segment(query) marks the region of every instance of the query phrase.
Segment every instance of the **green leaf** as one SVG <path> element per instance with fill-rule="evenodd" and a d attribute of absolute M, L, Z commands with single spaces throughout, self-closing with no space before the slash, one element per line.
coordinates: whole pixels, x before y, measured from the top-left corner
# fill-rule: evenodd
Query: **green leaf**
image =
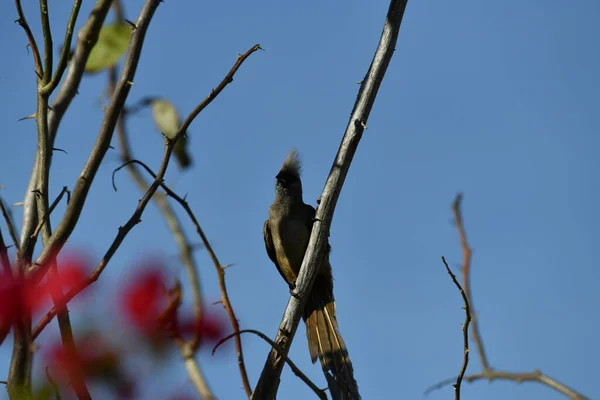
<path fill-rule="evenodd" d="M 100 31 L 98 41 L 92 49 L 88 58 L 85 68 L 85 72 L 90 73 L 95 73 L 108 68 L 112 67 L 117 64 L 127 49 L 132 33 L 132 27 L 125 23 L 117 23 L 103 26 Z"/>

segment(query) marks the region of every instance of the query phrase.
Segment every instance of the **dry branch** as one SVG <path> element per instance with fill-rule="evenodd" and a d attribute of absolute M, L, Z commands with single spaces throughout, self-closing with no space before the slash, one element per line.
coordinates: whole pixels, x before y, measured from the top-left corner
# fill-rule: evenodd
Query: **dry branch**
<path fill-rule="evenodd" d="M 482 372 L 465 376 L 463 379 L 469 383 L 480 380 L 487 380 L 491 382 L 495 380 L 506 380 L 518 383 L 525 382 L 536 382 L 548 387 L 560 393 L 573 400 L 589 400 L 589 398 L 555 379 L 543 374 L 539 369 L 532 372 L 514 372 L 497 370 L 490 367 L 486 354 L 482 338 L 479 332 L 478 322 L 475 316 L 473 302 L 470 287 L 471 257 L 472 252 L 468 243 L 464 226 L 461 208 L 462 198 L 462 194 L 458 193 L 452 205 L 452 210 L 455 222 L 459 235 L 463 257 L 462 269 L 463 286 L 469 304 L 471 308 L 471 331 L 482 366 Z M 456 378 L 450 378 L 437 383 L 425 391 L 425 395 L 444 387 L 456 380 Z"/>
<path fill-rule="evenodd" d="M 463 337 L 463 362 L 458 376 L 456 382 L 453 386 L 455 390 L 455 400 L 460 400 L 461 390 L 461 384 L 467 369 L 469 360 L 469 349 L 468 330 L 471 319 L 471 312 L 469 302 L 466 293 L 449 267 L 444 257 L 441 257 L 447 271 L 456 287 L 458 288 L 464 302 L 465 317 L 465 321 L 462 327 Z"/>
<path fill-rule="evenodd" d="M 275 348 L 270 351 L 252 397 L 254 399 L 275 399 L 278 388 L 281 373 L 308 296 L 317 273 L 317 267 L 324 254 L 329 230 L 335 207 L 354 154 L 361 138 L 378 91 L 394 51 L 407 0 L 391 0 L 379 44 L 369 69 L 362 84 L 343 138 L 323 191 L 321 197 L 310 239 L 296 284 L 295 294 L 291 295 L 276 337 L 275 342 L 281 350 Z"/>

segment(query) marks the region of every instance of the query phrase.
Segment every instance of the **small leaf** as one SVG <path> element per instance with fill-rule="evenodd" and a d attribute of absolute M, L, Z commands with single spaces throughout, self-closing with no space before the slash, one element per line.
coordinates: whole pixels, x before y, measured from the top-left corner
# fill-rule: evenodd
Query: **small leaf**
<path fill-rule="evenodd" d="M 90 73 L 95 73 L 107 68 L 112 67 L 116 65 L 127 49 L 132 33 L 132 28 L 126 23 L 117 23 L 103 26 L 100 31 L 98 41 L 92 49 L 87 61 L 85 68 L 85 72 Z"/>

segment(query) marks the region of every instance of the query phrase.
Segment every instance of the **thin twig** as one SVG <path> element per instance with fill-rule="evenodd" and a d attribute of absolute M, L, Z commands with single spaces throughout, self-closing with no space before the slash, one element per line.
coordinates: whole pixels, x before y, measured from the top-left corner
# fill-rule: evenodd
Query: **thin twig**
<path fill-rule="evenodd" d="M 20 252 L 20 248 L 18 239 L 16 233 L 15 227 L 10 212 L 6 207 L 3 200 L 0 197 L 0 207 L 4 219 L 9 231 L 9 234 L 18 253 Z"/>
<path fill-rule="evenodd" d="M 234 332 L 239 332 L 239 324 L 229 298 L 225 278 L 225 267 L 219 261 L 191 208 L 186 200 L 175 193 L 165 184 L 161 182 L 160 186 L 165 190 L 166 194 L 172 198 L 182 206 L 192 221 L 204 245 L 212 260 L 217 272 L 221 294 L 221 301 L 227 313 Z M 238 334 L 234 339 L 236 347 L 240 373 L 245 389 L 247 388 L 246 394 L 250 397 L 252 394 L 244 362 L 241 340 Z M 115 169 L 112 176 L 113 188 L 117 189 L 114 180 L 116 172 L 130 164 L 137 164 L 143 167 L 156 181 L 157 175 L 144 163 L 138 160 L 131 160 Z M 200 335 L 196 334 L 190 344 L 192 349 L 196 349 L 200 341 Z"/>
<path fill-rule="evenodd" d="M 48 0 L 39 0 L 40 9 L 41 23 L 44 42 L 44 68 L 42 82 L 41 81 L 42 87 L 50 82 L 52 76 L 53 62 L 53 44 L 48 5 Z"/>
<path fill-rule="evenodd" d="M 186 271 L 194 299 L 195 321 L 201 321 L 202 317 L 203 304 L 202 294 L 198 272 L 198 268 L 194 259 L 192 246 L 189 241 L 176 214 L 163 193 L 156 193 L 153 198 L 171 231 L 176 244 L 179 248 L 180 259 Z M 186 346 L 180 346 L 185 365 L 190 379 L 203 399 L 208 399 L 214 397 L 198 363 L 194 357 L 195 351 L 188 357 L 184 352 Z M 127 162 L 133 158 L 126 131 L 125 122 L 126 113 L 122 112 L 117 123 L 117 136 L 120 147 L 122 161 Z M 133 181 L 142 192 L 146 192 L 150 186 L 134 164 L 130 164 L 130 168 L 127 169 Z M 113 67 L 109 72 L 109 93 L 113 92 L 117 82 L 117 67 Z M 116 19 L 121 22 L 125 19 L 121 1 L 116 0 L 113 4 Z"/>
<path fill-rule="evenodd" d="M 36 41 L 34 36 L 29 26 L 23 11 L 20 0 L 15 0 L 15 3 L 18 15 L 19 18 L 15 21 L 22 27 L 25 32 L 29 42 L 29 46 L 31 47 L 33 55 L 36 73 L 39 79 L 41 79 L 43 75 L 43 68 L 40 55 Z"/>
<path fill-rule="evenodd" d="M 51 94 L 53 90 L 57 87 L 67 67 L 68 56 L 70 51 L 74 27 L 77 20 L 81 4 L 83 0 L 74 0 L 73 6 L 67 25 L 65 36 L 56 70 L 52 78 L 42 89 L 42 95 Z"/>
<path fill-rule="evenodd" d="M 140 218 L 150 200 L 163 181 L 175 143 L 175 140 L 166 140 L 165 150 L 160 168 L 155 179 L 138 204 L 134 212 L 126 224 L 120 228 L 113 242 L 98 265 L 96 267 L 92 274 L 79 285 L 65 294 L 63 298 L 63 303 L 66 304 L 91 284 L 96 281 L 129 232 L 136 224 L 140 222 Z M 35 339 L 48 323 L 53 319 L 57 311 L 55 306 L 38 322 L 32 334 Z M 233 74 L 248 56 L 260 48 L 260 46 L 256 45 L 243 55 L 239 57 L 231 71 L 227 75 L 224 81 L 227 80 L 226 84 L 221 83 L 222 89 L 228 82 L 232 82 Z M 204 108 L 209 103 L 213 101 L 216 96 L 208 97 L 195 109 L 193 113 L 198 114 L 197 110 L 201 107 Z M 188 127 L 193 119 L 190 114 L 186 119 Z M 184 130 L 180 129 L 177 137 L 182 137 Z M 41 266 L 37 265 L 31 272 L 33 273 Z M 140 28 L 140 22 L 138 19 L 138 31 Z M 40 255 L 39 260 L 44 260 Z M 238 356 L 238 364 L 240 360 Z"/>
<path fill-rule="evenodd" d="M 2 264 L 3 269 L 6 276 L 10 276 L 12 272 L 10 260 L 9 260 L 7 248 L 2 234 L 2 230 L 0 228 L 0 261 Z"/>
<path fill-rule="evenodd" d="M 53 148 L 59 125 L 78 89 L 88 57 L 98 39 L 100 30 L 113 0 L 98 0 L 91 11 L 87 21 L 77 35 L 77 44 L 65 78 L 55 97 L 48 117 L 49 147 Z M 23 206 L 23 219 L 20 242 L 22 249 L 26 244 L 38 223 L 38 219 L 35 192 L 38 186 L 37 180 L 39 164 L 36 156 L 25 195 Z M 24 263 L 28 263 L 32 256 L 34 246 L 31 246 L 30 253 L 23 253 Z"/>
<path fill-rule="evenodd" d="M 53 202 L 48 209 L 47 214 L 39 221 L 38 225 L 34 231 L 32 235 L 32 237 L 36 237 L 39 233 L 43 226 L 45 222 L 49 220 L 51 214 L 60 201 L 66 192 L 67 193 L 69 194 L 67 197 L 71 196 L 70 195 L 70 191 L 68 190 L 67 186 L 64 186 L 59 194 Z"/>
<path fill-rule="evenodd" d="M 557 391 L 572 400 L 591 400 L 591 399 L 571 388 L 544 374 L 539 369 L 532 372 L 513 372 L 490 369 L 488 372 L 483 372 L 464 376 L 463 380 L 469 383 L 482 380 L 486 380 L 490 382 L 497 380 L 511 381 L 516 383 L 531 382 L 539 383 Z M 425 397 L 432 392 L 440 389 L 456 381 L 456 378 L 448 378 L 428 388 L 424 393 Z"/>
<path fill-rule="evenodd" d="M 364 130 L 378 91 L 394 51 L 407 0 L 392 0 L 389 6 L 382 34 L 374 57 L 362 84 L 343 138 L 323 191 L 308 245 L 296 283 L 296 293 L 291 295 L 276 337 L 275 342 L 280 346 L 282 351 L 272 349 L 269 353 L 253 395 L 253 400 L 275 399 L 284 363 L 302 315 L 307 298 L 306 294 L 310 292 L 325 250 L 330 226 L 336 204 L 346 176 Z M 358 392 L 354 397 L 359 397 Z"/>
<path fill-rule="evenodd" d="M 536 382 L 548 387 L 564 395 L 573 400 L 589 400 L 589 398 L 555 379 L 543 374 L 539 369 L 532 372 L 512 372 L 496 370 L 490 367 L 484 349 L 483 342 L 480 335 L 473 309 L 473 302 L 470 292 L 471 252 L 467 239 L 463 221 L 461 208 L 462 200 L 462 194 L 458 193 L 452 205 L 452 210 L 454 217 L 454 221 L 458 231 L 463 255 L 462 273 L 463 275 L 463 286 L 466 297 L 470 306 L 472 319 L 471 328 L 472 336 L 479 354 L 482 366 L 482 371 L 481 373 L 464 376 L 463 380 L 469 383 L 480 380 L 487 380 L 491 382 L 495 380 L 509 380 L 517 383 L 526 382 Z M 424 394 L 426 395 L 445 386 L 453 382 L 458 378 L 450 378 L 439 382 L 426 390 Z"/>
<path fill-rule="evenodd" d="M 452 210 L 456 227 L 458 231 L 463 255 L 462 272 L 463 287 L 471 306 L 471 319 L 472 317 L 471 331 L 472 339 L 476 346 L 482 368 L 484 371 L 490 369 L 490 365 L 487 357 L 481 336 L 478 322 L 475 311 L 474 311 L 470 281 L 470 273 L 472 252 L 467 240 L 466 233 L 464 227 L 461 210 L 462 194 L 458 193 L 452 205 Z"/>
<path fill-rule="evenodd" d="M 326 394 L 324 390 L 317 387 L 296 365 L 292 362 L 290 358 L 286 356 L 285 360 L 288 364 L 295 375 L 299 377 L 317 396 L 318 398 L 323 400 L 327 400 Z M 257 330 L 249 329 L 245 329 L 238 332 L 235 332 L 221 339 L 213 348 L 212 353 L 214 355 L 218 347 L 233 337 L 238 336 L 244 333 L 251 333 L 257 335 L 269 344 L 274 348 L 281 350 L 277 344 L 267 336 L 263 333 Z"/>
<path fill-rule="evenodd" d="M 37 280 L 43 277 L 49 258 L 60 251 L 74 229 L 78 221 L 97 171 L 110 145 L 116 123 L 131 88 L 138 65 L 146 33 L 155 11 L 160 3 L 160 0 L 146 0 L 143 6 L 136 24 L 137 28 L 132 33 L 129 48 L 121 75 L 116 89 L 107 107 L 95 145 L 88 159 L 73 188 L 71 199 L 63 217 L 52 236 L 28 274 Z M 136 221 L 130 228 L 138 222 Z"/>
<path fill-rule="evenodd" d="M 470 305 L 466 294 L 453 272 L 450 269 L 444 257 L 441 258 L 449 275 L 456 286 L 459 290 L 464 302 L 465 317 L 465 321 L 462 327 L 463 337 L 463 362 L 458 376 L 456 382 L 453 386 L 455 390 L 455 400 L 460 400 L 461 384 L 467 369 L 469 360 L 469 349 L 468 330 L 471 319 Z"/>

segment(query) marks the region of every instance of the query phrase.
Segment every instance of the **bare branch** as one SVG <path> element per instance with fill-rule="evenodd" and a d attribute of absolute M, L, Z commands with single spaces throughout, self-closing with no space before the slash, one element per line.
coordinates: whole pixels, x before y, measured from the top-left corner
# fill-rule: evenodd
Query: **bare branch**
<path fill-rule="evenodd" d="M 359 93 L 337 155 L 324 188 L 309 242 L 296 284 L 296 295 L 291 295 L 275 340 L 282 350 L 271 349 L 253 395 L 252 399 L 275 399 L 285 358 L 288 353 L 306 302 L 306 296 L 310 291 L 317 273 L 317 267 L 324 254 L 329 230 L 335 207 L 354 154 L 360 141 L 379 88 L 393 54 L 407 0 L 391 0 L 380 41 L 370 67 L 360 88 Z"/>
<path fill-rule="evenodd" d="M 145 194 L 139 202 L 134 212 L 126 224 L 120 228 L 113 242 L 91 275 L 78 286 L 70 290 L 63 298 L 63 303 L 66 304 L 78 294 L 92 283 L 96 281 L 128 233 L 136 224 L 140 222 L 140 218 L 147 205 L 159 186 L 161 186 L 177 137 L 173 140 L 166 140 L 166 144 L 165 151 L 161 165 L 156 177 Z M 54 307 L 39 321 L 33 332 L 33 337 L 36 338 L 56 314 L 56 307 Z M 255 46 L 237 59 L 234 69 L 237 70 L 242 62 L 253 52 L 258 50 L 259 46 Z M 34 275 L 41 266 L 38 264 L 29 272 Z M 214 97 L 203 101 L 202 105 L 206 106 L 206 101 L 211 102 Z M 231 70 L 226 79 L 232 80 Z M 183 135 L 184 130 L 180 129 L 179 138 Z M 44 261 L 42 255 L 38 260 Z M 190 115 L 187 119 L 191 123 Z M 140 23 L 138 19 L 138 30 Z M 53 237 L 57 236 L 55 231 Z"/>
<path fill-rule="evenodd" d="M 4 219 L 9 231 L 9 234 L 18 253 L 20 252 L 19 242 L 17 237 L 15 228 L 10 211 L 6 207 L 3 200 L 0 197 L 0 207 Z"/>
<path fill-rule="evenodd" d="M 463 335 L 463 346 L 464 350 L 463 363 L 458 376 L 456 382 L 453 386 L 455 390 L 455 399 L 460 400 L 461 384 L 467 369 L 469 360 L 469 349 L 468 330 L 471 319 L 470 305 L 466 294 L 456 277 L 450 269 L 444 257 L 441 258 L 449 275 L 456 286 L 459 290 L 465 305 L 465 322 L 462 327 Z"/>
<path fill-rule="evenodd" d="M 286 356 L 285 360 L 288 364 L 295 375 L 299 377 L 317 396 L 318 398 L 323 400 L 327 400 L 327 397 L 325 391 L 317 387 L 296 365 L 292 362 L 290 358 Z M 214 355 L 218 347 L 233 337 L 241 335 L 243 333 L 253 333 L 261 338 L 273 347 L 281 351 L 281 349 L 276 343 L 263 333 L 257 330 L 249 329 L 245 329 L 238 332 L 235 332 L 221 339 L 214 347 L 212 353 Z"/>
<path fill-rule="evenodd" d="M 479 380 L 487 380 L 491 382 L 495 380 L 509 380 L 517 383 L 526 382 L 537 382 L 550 388 L 568 397 L 573 400 L 589 400 L 589 398 L 562 383 L 555 379 L 543 374 L 539 369 L 532 372 L 512 372 L 496 370 L 490 367 L 484 349 L 483 342 L 479 333 L 478 325 L 473 310 L 473 302 L 470 291 L 471 251 L 466 236 L 461 209 L 462 196 L 459 192 L 452 205 L 452 210 L 459 235 L 463 256 L 463 261 L 462 268 L 464 293 L 466 297 L 466 302 L 469 304 L 472 318 L 472 334 L 482 365 L 482 372 L 466 376 L 462 379 L 470 383 Z M 425 396 L 433 391 L 442 388 L 458 379 L 459 378 L 451 378 L 442 381 L 432 386 L 425 391 Z"/>
<path fill-rule="evenodd" d="M 194 299 L 195 320 L 201 322 L 203 306 L 202 294 L 198 274 L 198 269 L 192 253 L 193 249 L 186 235 L 176 214 L 163 193 L 156 193 L 153 198 L 171 231 L 174 239 L 179 249 L 180 258 L 188 276 Z M 188 347 L 184 343 L 180 345 L 180 350 L 184 359 L 184 363 L 190 379 L 203 399 L 209 399 L 214 397 L 194 356 L 195 351 L 188 352 Z M 121 158 L 126 162 L 132 159 L 131 148 L 126 134 L 125 121 L 126 113 L 122 112 L 117 123 L 117 135 L 121 152 Z M 135 183 L 142 192 L 146 192 L 150 186 L 134 164 L 129 164 L 128 172 Z M 117 82 L 117 68 L 113 67 L 109 72 L 109 93 L 113 92 Z M 121 1 L 115 1 L 113 5 L 118 20 L 124 19 Z M 114 186 L 114 172 L 113 174 L 113 188 Z"/>
<path fill-rule="evenodd" d="M 471 291 L 470 278 L 471 258 L 472 252 L 469 246 L 465 232 L 461 210 L 462 194 L 459 193 L 456 197 L 452 205 L 452 210 L 460 241 L 463 254 L 462 275 L 463 281 L 462 285 L 464 289 L 470 304 L 472 307 L 473 304 Z M 479 329 L 476 313 L 471 306 L 471 315 L 472 321 L 471 327 L 472 331 L 472 338 L 475 344 L 483 370 L 488 370 L 490 367 Z"/>
<path fill-rule="evenodd" d="M 192 221 L 204 245 L 212 260 L 217 272 L 221 294 L 221 301 L 229 317 L 234 332 L 239 332 L 239 324 L 230 301 L 225 280 L 225 267 L 220 263 L 198 221 L 186 200 L 175 193 L 168 186 L 161 182 L 160 186 L 165 190 L 165 192 L 182 206 Z M 234 337 L 236 348 L 240 373 L 248 398 L 252 395 L 251 387 L 249 383 L 244 360 L 240 335 Z M 154 177 L 156 182 L 157 176 L 149 167 L 139 160 L 131 160 L 113 171 L 113 187 L 116 189 L 114 182 L 115 173 L 119 170 L 130 164 L 137 164 L 143 167 L 148 173 Z M 200 336 L 196 334 L 190 345 L 194 351 L 198 347 L 200 340 Z"/>
<path fill-rule="evenodd" d="M 19 18 L 15 21 L 22 27 L 25 32 L 29 42 L 33 54 L 36 74 L 37 74 L 39 79 L 41 79 L 43 74 L 43 68 L 39 51 L 35 38 L 29 26 L 23 11 L 21 4 L 21 0 L 15 0 L 15 3 L 18 15 Z"/>
<path fill-rule="evenodd" d="M 11 264 L 8 255 L 6 244 L 5 244 L 1 229 L 0 230 L 0 262 L 2 265 L 4 272 L 9 277 L 12 273 Z"/>
<path fill-rule="evenodd" d="M 138 64 L 145 37 L 148 27 L 160 0 L 146 0 L 142 8 L 137 23 L 138 28 L 133 31 L 124 67 L 116 89 L 109 103 L 94 147 L 72 191 L 71 201 L 67 207 L 63 218 L 58 225 L 54 233 L 35 264 L 28 273 L 38 279 L 45 273 L 44 268 L 47 264 L 52 254 L 57 254 L 71 234 L 77 223 L 96 173 L 105 154 L 109 147 L 117 120 L 125 102 L 133 81 Z"/>
<path fill-rule="evenodd" d="M 51 94 L 53 90 L 57 87 L 67 67 L 68 56 L 70 51 L 73 33 L 75 24 L 78 17 L 79 11 L 83 0 L 75 0 L 73 3 L 73 7 L 68 21 L 64 39 L 58 64 L 57 65 L 56 70 L 51 80 L 41 90 L 42 94 L 46 95 Z"/>
<path fill-rule="evenodd" d="M 78 33 L 78 42 L 65 79 L 55 98 L 48 117 L 48 128 L 49 136 L 48 147 L 53 147 L 60 122 L 76 93 L 83 74 L 85 65 L 92 48 L 98 40 L 98 35 L 113 0 L 98 0 L 90 14 L 88 20 Z M 23 219 L 20 242 L 21 247 L 25 247 L 25 243 L 30 237 L 38 223 L 36 200 L 34 192 L 38 186 L 37 178 L 39 171 L 38 160 L 36 156 L 30 177 L 23 204 Z M 30 259 L 32 254 L 24 254 L 25 258 Z"/>
<path fill-rule="evenodd" d="M 41 84 L 43 85 L 47 84 L 50 80 L 52 75 L 53 63 L 53 44 L 48 5 L 48 0 L 39 0 L 40 7 L 40 11 L 41 21 L 44 43 L 44 66 L 43 75 Z"/>

